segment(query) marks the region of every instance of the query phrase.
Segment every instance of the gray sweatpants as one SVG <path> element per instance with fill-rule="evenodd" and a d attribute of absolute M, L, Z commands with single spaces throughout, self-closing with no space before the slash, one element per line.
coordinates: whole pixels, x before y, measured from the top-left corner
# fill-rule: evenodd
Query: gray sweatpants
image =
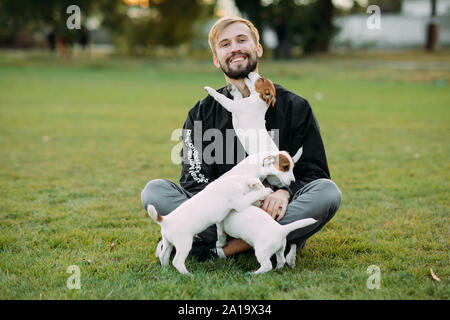
<path fill-rule="evenodd" d="M 292 231 L 287 237 L 287 243 L 290 244 L 294 243 L 298 244 L 318 231 L 334 216 L 340 205 L 341 199 L 341 192 L 335 183 L 328 179 L 319 179 L 309 183 L 299 190 L 292 198 L 287 208 L 285 216 L 278 222 L 283 225 L 305 218 L 315 218 L 318 222 L 310 226 Z M 164 216 L 170 213 L 185 201 L 194 196 L 175 183 L 171 181 L 163 179 L 157 179 L 149 181 L 141 193 L 141 198 L 144 209 L 150 204 L 154 206 L 159 214 Z M 203 241 L 210 242 L 215 242 L 217 238 L 216 226 L 214 224 L 198 235 Z"/>

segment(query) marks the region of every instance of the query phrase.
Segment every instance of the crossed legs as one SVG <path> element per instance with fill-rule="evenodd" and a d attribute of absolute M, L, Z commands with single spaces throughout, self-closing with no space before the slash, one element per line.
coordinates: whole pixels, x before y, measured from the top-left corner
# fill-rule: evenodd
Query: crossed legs
<path fill-rule="evenodd" d="M 281 224 L 288 224 L 292 222 L 306 218 L 313 218 L 321 222 L 310 226 L 292 231 L 287 237 L 287 244 L 297 244 L 308 238 L 323 228 L 328 223 L 338 210 L 341 202 L 341 192 L 335 183 L 328 179 L 318 179 L 306 185 L 295 194 L 287 207 L 285 215 L 279 222 Z M 175 183 L 164 179 L 157 179 L 149 182 L 143 190 L 141 194 L 141 198 L 144 209 L 151 203 L 162 216 L 167 215 L 188 199 L 193 195 Z M 240 239 L 231 239 L 223 248 L 225 255 L 227 256 L 250 249 L 250 245 Z M 199 234 L 199 236 L 203 241 L 214 243 L 217 241 L 217 235 L 216 226 L 214 225 Z"/>

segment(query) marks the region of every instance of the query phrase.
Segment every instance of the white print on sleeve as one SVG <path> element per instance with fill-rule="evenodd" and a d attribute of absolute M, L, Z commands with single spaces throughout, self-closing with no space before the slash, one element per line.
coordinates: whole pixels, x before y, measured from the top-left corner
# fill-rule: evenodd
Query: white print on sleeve
<path fill-rule="evenodd" d="M 208 183 L 209 180 L 200 172 L 201 170 L 201 162 L 199 157 L 199 153 L 192 142 L 191 134 L 191 130 L 186 128 L 185 132 L 186 136 L 184 140 L 185 143 L 188 148 L 187 153 L 187 158 L 189 161 L 189 172 L 192 178 L 198 183 Z"/>

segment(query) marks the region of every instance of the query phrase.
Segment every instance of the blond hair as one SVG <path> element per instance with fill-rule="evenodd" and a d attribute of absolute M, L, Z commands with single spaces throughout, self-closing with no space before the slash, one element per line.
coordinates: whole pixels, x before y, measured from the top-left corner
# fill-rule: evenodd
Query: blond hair
<path fill-rule="evenodd" d="M 209 33 L 209 40 L 208 38 L 209 45 L 212 51 L 214 56 L 216 56 L 215 43 L 216 45 L 218 35 L 222 32 L 225 28 L 234 23 L 243 23 L 249 27 L 251 35 L 256 45 L 259 45 L 260 38 L 258 30 L 255 27 L 252 22 L 246 19 L 239 17 L 226 16 L 218 20 L 212 27 Z"/>

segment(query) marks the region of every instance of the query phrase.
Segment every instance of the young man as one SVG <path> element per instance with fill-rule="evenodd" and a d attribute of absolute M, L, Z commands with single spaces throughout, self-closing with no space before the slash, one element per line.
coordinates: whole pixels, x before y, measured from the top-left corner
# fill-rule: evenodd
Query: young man
<path fill-rule="evenodd" d="M 294 168 L 295 182 L 286 188 L 277 189 L 264 200 L 262 208 L 282 225 L 306 218 L 315 218 L 319 223 L 291 232 L 287 238 L 288 244 L 296 243 L 300 249 L 304 246 L 306 239 L 322 228 L 336 213 L 341 201 L 341 193 L 335 183 L 331 181 L 324 148 L 318 125 L 308 102 L 303 98 L 291 92 L 276 83 L 276 102 L 274 108 L 269 108 L 265 115 L 267 129 L 277 133 L 280 150 L 286 150 L 293 156 L 302 145 L 304 153 Z M 180 181 L 181 187 L 171 181 L 160 179 L 150 181 L 143 190 L 141 196 L 144 209 L 149 204 L 153 205 L 162 216 L 168 214 L 189 198 L 203 189 L 207 184 L 221 176 L 245 157 L 245 153 L 233 130 L 231 114 L 227 111 L 211 97 L 208 96 L 196 104 L 189 112 L 183 128 L 183 161 Z M 209 42 L 213 55 L 213 64 L 223 71 L 227 84 L 234 84 L 245 98 L 250 92 L 243 82 L 250 71 L 258 72 L 258 59 L 262 57 L 263 49 L 259 41 L 259 33 L 250 21 L 236 17 L 224 17 L 216 22 L 210 31 Z M 216 255 L 223 258 L 252 248 L 241 239 L 231 239 L 222 250 L 216 250 L 214 246 L 217 239 L 215 225 L 199 234 L 190 252 L 200 260 Z M 213 139 L 205 139 L 204 132 L 213 128 L 221 132 L 223 150 L 215 150 L 216 162 L 202 161 L 203 152 L 209 149 Z M 217 90 L 232 99 L 228 86 Z"/>

